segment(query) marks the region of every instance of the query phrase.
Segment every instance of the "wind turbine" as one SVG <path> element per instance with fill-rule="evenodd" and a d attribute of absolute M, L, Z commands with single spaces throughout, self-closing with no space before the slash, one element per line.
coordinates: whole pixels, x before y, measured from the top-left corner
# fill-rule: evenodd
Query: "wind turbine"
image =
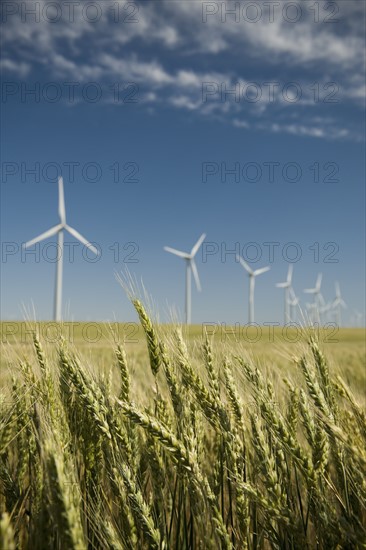
<path fill-rule="evenodd" d="M 66 223 L 66 215 L 63 182 L 63 178 L 59 177 L 58 181 L 59 197 L 59 201 L 58 212 L 60 220 L 60 223 L 28 242 L 24 244 L 24 248 L 28 248 L 33 245 L 57 234 L 58 238 L 58 254 L 56 266 L 56 277 L 54 303 L 54 321 L 61 321 L 62 284 L 63 268 L 63 257 L 64 235 L 64 231 L 66 231 L 97 255 L 99 254 L 98 250 L 77 231 Z"/>
<path fill-rule="evenodd" d="M 314 297 L 313 303 L 312 305 L 312 309 L 316 311 L 318 317 L 319 319 L 319 309 L 320 291 L 322 279 L 322 273 L 319 273 L 317 278 L 315 287 L 310 289 L 304 289 L 304 293 L 312 294 Z"/>
<path fill-rule="evenodd" d="M 290 310 L 290 291 L 292 282 L 293 268 L 293 264 L 290 264 L 288 270 L 287 278 L 285 282 L 279 283 L 276 284 L 276 287 L 285 289 L 284 300 L 284 324 L 285 324 L 291 321 Z"/>
<path fill-rule="evenodd" d="M 336 282 L 335 285 L 335 289 L 336 297 L 332 304 L 332 306 L 334 309 L 336 313 L 337 326 L 340 327 L 341 325 L 341 308 L 345 308 L 347 307 L 341 295 L 340 286 L 338 282 Z"/>
<path fill-rule="evenodd" d="M 198 291 L 201 291 L 201 287 L 197 267 L 194 258 L 198 251 L 201 245 L 206 237 L 206 234 L 202 234 L 201 236 L 193 247 L 190 253 L 183 252 L 169 247 L 164 247 L 164 250 L 175 255 L 185 259 L 186 263 L 186 291 L 185 304 L 186 324 L 191 324 L 191 277 L 192 271 L 195 280 L 196 286 Z"/>
<path fill-rule="evenodd" d="M 363 326 L 362 325 L 363 314 L 360 312 L 356 310 L 353 310 L 353 314 L 351 317 L 351 323 L 355 325 L 353 326 L 359 327 Z"/>
<path fill-rule="evenodd" d="M 249 315 L 248 320 L 249 324 L 254 323 L 254 297 L 255 281 L 255 277 L 270 270 L 270 267 L 266 267 L 255 270 L 252 270 L 251 268 L 244 260 L 241 256 L 237 255 L 236 258 L 247 272 L 249 276 Z"/>

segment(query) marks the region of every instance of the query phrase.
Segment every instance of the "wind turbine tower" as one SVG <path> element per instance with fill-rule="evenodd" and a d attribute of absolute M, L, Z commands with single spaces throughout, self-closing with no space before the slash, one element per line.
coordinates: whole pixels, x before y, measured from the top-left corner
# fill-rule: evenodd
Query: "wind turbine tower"
<path fill-rule="evenodd" d="M 164 247 L 164 250 L 177 256 L 183 258 L 186 262 L 186 284 L 185 307 L 186 324 L 191 324 L 191 278 L 192 272 L 194 277 L 196 285 L 198 291 L 201 291 L 201 286 L 197 268 L 196 264 L 194 259 L 205 238 L 206 238 L 206 234 L 202 234 L 201 236 L 193 247 L 190 253 L 183 252 L 169 247 Z"/>
<path fill-rule="evenodd" d="M 290 287 L 289 290 L 290 297 L 289 301 L 290 321 L 291 322 L 296 322 L 297 315 L 296 314 L 296 309 L 298 305 L 299 307 L 299 299 L 296 295 L 292 287 Z"/>
<path fill-rule="evenodd" d="M 255 278 L 259 275 L 264 273 L 270 270 L 270 267 L 266 267 L 255 270 L 252 270 L 250 266 L 244 260 L 241 256 L 237 255 L 236 258 L 237 260 L 247 272 L 249 277 L 249 302 L 248 313 L 249 311 L 248 320 L 249 324 L 254 323 L 254 298 L 255 282 Z"/>
<path fill-rule="evenodd" d="M 285 282 L 277 283 L 276 286 L 278 288 L 282 288 L 285 290 L 284 297 L 284 323 L 285 325 L 291 321 L 290 308 L 290 291 L 292 283 L 293 268 L 293 264 L 290 264 L 288 270 L 287 278 Z"/>
<path fill-rule="evenodd" d="M 332 306 L 334 309 L 336 313 L 336 318 L 337 326 L 340 327 L 341 325 L 341 308 L 345 308 L 347 307 L 341 295 L 340 286 L 338 282 L 336 282 L 335 285 L 335 292 L 336 296 L 334 302 L 333 300 Z"/>

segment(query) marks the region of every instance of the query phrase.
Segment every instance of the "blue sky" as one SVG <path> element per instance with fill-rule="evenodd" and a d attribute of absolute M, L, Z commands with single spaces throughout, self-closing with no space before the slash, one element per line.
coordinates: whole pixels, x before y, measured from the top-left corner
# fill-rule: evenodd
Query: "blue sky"
<path fill-rule="evenodd" d="M 101 257 L 95 262 L 84 259 L 81 247 L 76 248 L 73 263 L 65 252 L 63 301 L 65 317 L 80 320 L 135 319 L 133 309 L 115 279 L 115 273 L 127 269 L 144 283 L 164 321 L 170 306 L 184 312 L 184 263 L 163 250 L 164 244 L 188 251 L 203 231 L 207 233 L 206 245 L 196 258 L 203 289 L 200 294 L 193 290 L 192 322 L 246 323 L 248 278 L 229 250 L 239 250 L 255 268 L 270 265 L 271 270 L 258 278 L 256 289 L 256 322 L 282 321 L 283 293 L 274 284 L 284 279 L 296 245 L 298 257 L 294 269 L 294 288 L 303 305 L 308 300 L 302 289 L 314 286 L 318 272 L 324 273 L 322 292 L 327 301 L 334 298 L 334 282 L 338 280 L 348 307 L 343 319 L 349 324 L 353 310 L 364 311 L 365 250 L 364 231 L 365 180 L 364 151 L 364 3 L 350 1 L 320 2 L 318 15 L 309 9 L 310 2 L 281 3 L 280 7 L 257 1 L 237 3 L 236 19 L 223 11 L 219 2 L 120 2 L 119 13 L 111 10 L 118 2 L 82 2 L 74 7 L 73 19 L 63 3 L 26 2 L 41 11 L 36 16 L 24 12 L 21 3 L 11 2 L 3 13 L 1 226 L 2 246 L 1 319 L 22 319 L 33 303 L 39 320 L 52 317 L 54 274 L 51 239 L 39 247 L 39 257 L 21 255 L 21 244 L 57 224 L 57 173 L 60 169 L 64 178 L 68 222 L 102 249 Z M 268 243 L 277 243 L 271 259 Z M 230 1 L 224 5 L 228 10 L 236 5 Z M 117 82 L 121 93 L 116 101 Z M 39 96 L 26 92 L 33 88 Z"/>

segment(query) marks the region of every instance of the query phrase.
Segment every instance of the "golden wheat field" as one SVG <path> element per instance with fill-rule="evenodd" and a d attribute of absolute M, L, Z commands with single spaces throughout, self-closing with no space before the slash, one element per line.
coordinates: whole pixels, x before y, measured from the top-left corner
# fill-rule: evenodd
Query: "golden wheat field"
<path fill-rule="evenodd" d="M 204 326 L 183 327 L 154 324 L 140 300 L 133 300 L 140 323 L 118 324 L 83 323 L 71 324 L 2 323 L 0 481 L 1 503 L 1 549 L 16 549 L 185 549 L 366 548 L 366 484 L 365 345 L 363 329 L 341 329 L 337 334 L 323 330 L 283 331 L 280 326 L 273 330 L 240 327 Z"/>

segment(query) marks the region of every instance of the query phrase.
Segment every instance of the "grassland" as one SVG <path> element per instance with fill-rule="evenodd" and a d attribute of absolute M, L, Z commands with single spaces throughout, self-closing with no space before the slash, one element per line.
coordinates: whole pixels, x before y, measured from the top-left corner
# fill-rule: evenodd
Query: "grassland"
<path fill-rule="evenodd" d="M 62 330 L 54 324 L 2 323 L 0 475 L 0 548 L 10 549 L 171 549 L 366 548 L 366 486 L 365 343 L 363 330 L 283 332 L 281 328 L 247 331 L 245 327 L 195 326 L 184 329 L 168 325 L 153 325 L 140 301 L 134 301 L 140 323 L 111 325 L 96 323 L 64 324 Z"/>

